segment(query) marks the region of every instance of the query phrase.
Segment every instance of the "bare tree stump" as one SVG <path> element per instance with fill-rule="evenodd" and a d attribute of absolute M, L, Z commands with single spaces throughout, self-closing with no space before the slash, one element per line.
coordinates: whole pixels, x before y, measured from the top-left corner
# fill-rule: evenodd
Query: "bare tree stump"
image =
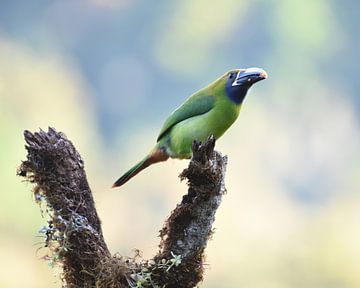
<path fill-rule="evenodd" d="M 204 268 L 204 251 L 211 234 L 216 211 L 220 204 L 225 191 L 224 180 L 227 158 L 214 150 L 215 140 L 212 136 L 203 144 L 195 141 L 193 145 L 193 155 L 188 168 L 181 173 L 180 179 L 188 179 L 189 190 L 166 221 L 160 233 L 161 240 L 158 254 L 151 260 L 140 260 L 110 254 L 102 234 L 101 225 L 86 177 L 83 160 L 73 145 L 64 134 L 50 127 L 48 132 L 41 131 L 36 133 L 24 131 L 28 159 L 22 163 L 17 173 L 36 185 L 33 190 L 36 201 L 44 205 L 48 220 L 48 225 L 41 230 L 45 237 L 44 246 L 48 248 L 47 260 L 63 269 L 60 276 L 64 287 L 149 287 L 186 288 L 195 287 L 203 278 Z"/>

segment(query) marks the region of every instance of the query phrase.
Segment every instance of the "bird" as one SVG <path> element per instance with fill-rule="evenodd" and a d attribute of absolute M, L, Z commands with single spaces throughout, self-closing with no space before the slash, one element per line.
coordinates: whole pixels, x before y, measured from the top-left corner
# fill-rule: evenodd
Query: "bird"
<path fill-rule="evenodd" d="M 267 72 L 260 68 L 249 68 L 245 69 L 234 69 L 227 72 L 209 85 L 193 94 L 166 119 L 159 133 L 155 147 L 139 162 L 124 174 L 113 184 L 113 188 L 121 186 L 144 169 L 153 164 L 168 160 L 169 158 L 184 159 L 189 159 L 192 155 L 192 144 L 194 140 L 201 141 L 205 141 L 210 135 L 214 136 L 216 140 L 221 137 L 224 133 L 235 121 L 238 117 L 244 98 L 252 85 L 268 77 Z"/>

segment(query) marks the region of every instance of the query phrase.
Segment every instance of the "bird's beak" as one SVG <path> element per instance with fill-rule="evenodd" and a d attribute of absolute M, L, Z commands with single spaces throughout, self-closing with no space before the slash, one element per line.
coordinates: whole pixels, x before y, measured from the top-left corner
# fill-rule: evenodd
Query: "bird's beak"
<path fill-rule="evenodd" d="M 247 83 L 251 85 L 257 82 L 268 78 L 266 71 L 260 68 L 248 68 L 239 71 L 233 83 L 232 82 L 232 86 L 236 86 L 241 85 Z"/>

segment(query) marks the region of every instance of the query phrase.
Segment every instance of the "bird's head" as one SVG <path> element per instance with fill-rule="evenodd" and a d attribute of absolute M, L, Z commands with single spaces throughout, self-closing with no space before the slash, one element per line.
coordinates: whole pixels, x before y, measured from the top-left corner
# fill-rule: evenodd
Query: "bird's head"
<path fill-rule="evenodd" d="M 265 79 L 268 77 L 266 71 L 260 68 L 249 68 L 245 69 L 235 69 L 230 71 L 225 74 L 222 78 L 225 84 L 225 88 L 227 96 L 233 101 L 238 104 L 241 104 L 247 93 L 250 87 L 257 82 Z"/>

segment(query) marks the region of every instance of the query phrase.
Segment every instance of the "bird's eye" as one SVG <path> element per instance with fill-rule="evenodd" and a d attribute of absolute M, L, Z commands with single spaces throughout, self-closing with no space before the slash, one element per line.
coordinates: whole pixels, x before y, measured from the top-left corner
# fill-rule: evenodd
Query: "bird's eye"
<path fill-rule="evenodd" d="M 229 75 L 229 79 L 232 79 L 234 77 L 234 73 L 232 71 Z"/>

